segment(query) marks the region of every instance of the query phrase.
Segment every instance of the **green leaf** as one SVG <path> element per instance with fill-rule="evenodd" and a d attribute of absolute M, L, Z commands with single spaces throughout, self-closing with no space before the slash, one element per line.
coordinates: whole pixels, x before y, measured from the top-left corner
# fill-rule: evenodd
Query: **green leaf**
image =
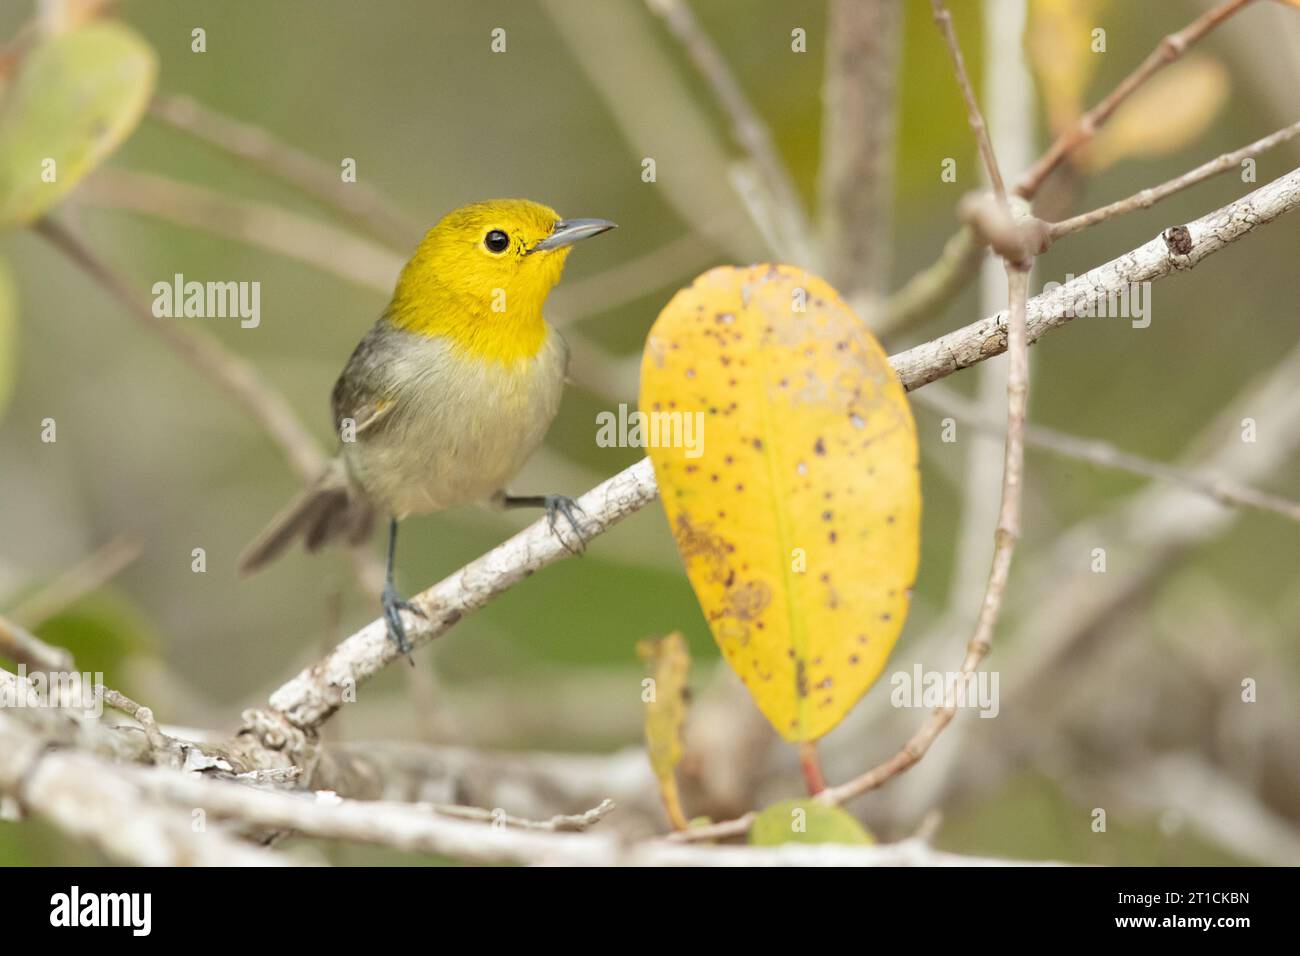
<path fill-rule="evenodd" d="M 104 673 L 108 684 L 126 693 L 131 693 L 128 664 L 132 659 L 155 656 L 159 643 L 152 625 L 144 612 L 127 598 L 114 591 L 106 589 L 87 595 L 35 628 L 36 635 L 51 644 L 68 649 L 73 654 L 78 671 Z"/>
<path fill-rule="evenodd" d="M 29 54 L 0 106 L 0 227 L 29 223 L 43 215 L 120 145 L 135 128 L 152 94 L 157 70 L 156 55 L 144 40 L 122 24 L 98 21 L 48 39 Z"/>
<path fill-rule="evenodd" d="M 17 305 L 12 275 L 5 260 L 0 259 L 0 416 L 1 418 L 13 391 L 16 378 L 18 343 Z"/>
<path fill-rule="evenodd" d="M 875 844 L 874 838 L 858 821 L 842 809 L 824 804 L 809 798 L 786 800 L 768 807 L 761 812 L 750 831 L 749 840 L 752 845 L 771 846 L 786 843 L 804 843 Z"/>

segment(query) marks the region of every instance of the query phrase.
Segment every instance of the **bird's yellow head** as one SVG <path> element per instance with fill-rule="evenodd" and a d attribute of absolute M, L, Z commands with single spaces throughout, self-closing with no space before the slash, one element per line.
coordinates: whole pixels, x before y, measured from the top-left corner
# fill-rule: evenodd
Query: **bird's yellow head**
<path fill-rule="evenodd" d="M 615 227 L 610 221 L 595 219 L 563 220 L 554 210 L 533 201 L 512 199 L 488 201 L 464 206 L 449 213 L 429 231 L 401 273 L 387 317 L 396 326 L 423 334 L 448 338 L 471 357 L 507 364 L 536 355 L 546 336 L 542 307 L 549 292 L 560 279 L 564 264 L 574 242 Z"/>

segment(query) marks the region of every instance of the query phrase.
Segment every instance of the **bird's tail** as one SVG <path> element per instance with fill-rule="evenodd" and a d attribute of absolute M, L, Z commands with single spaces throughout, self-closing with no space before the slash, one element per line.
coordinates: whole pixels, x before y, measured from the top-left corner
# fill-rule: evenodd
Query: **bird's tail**
<path fill-rule="evenodd" d="M 251 574 L 278 557 L 296 538 L 301 537 L 308 551 L 314 551 L 336 539 L 344 539 L 352 544 L 359 544 L 369 536 L 373 522 L 374 512 L 369 503 L 352 488 L 341 459 L 333 459 L 319 478 L 275 517 L 268 526 L 248 547 L 239 559 L 238 568 L 242 574 Z"/>

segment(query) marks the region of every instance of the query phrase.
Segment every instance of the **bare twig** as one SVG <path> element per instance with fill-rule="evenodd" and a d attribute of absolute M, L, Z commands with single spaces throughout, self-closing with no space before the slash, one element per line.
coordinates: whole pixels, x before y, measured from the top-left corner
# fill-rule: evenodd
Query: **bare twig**
<path fill-rule="evenodd" d="M 280 447 L 303 481 L 313 481 L 319 474 L 324 462 L 319 448 L 282 395 L 264 383 L 249 362 L 228 352 L 209 336 L 155 316 L 149 305 L 118 275 L 70 231 L 51 219 L 42 219 L 35 228 L 72 261 L 119 300 L 137 321 L 162 337 L 169 346 L 207 378 L 226 392 Z"/>
<path fill-rule="evenodd" d="M 941 306 L 956 297 L 978 273 L 986 252 L 985 246 L 976 240 L 973 229 L 964 225 L 946 243 L 939 259 L 913 276 L 887 299 L 877 329 L 882 333 L 897 332 L 917 322 L 933 317 Z"/>
<path fill-rule="evenodd" d="M 47 671 L 67 671 L 73 666 L 73 657 L 68 650 L 47 644 L 16 623 L 0 615 L 0 657 L 7 658 L 32 670 Z"/>
<path fill-rule="evenodd" d="M 1006 189 L 980 108 L 967 72 L 950 14 L 942 0 L 930 0 L 933 17 L 943 37 L 952 62 L 958 85 L 966 106 L 968 122 L 975 137 L 985 170 L 994 194 L 1001 204 L 1006 204 Z"/>
<path fill-rule="evenodd" d="M 1132 454 L 1104 441 L 1082 438 L 1046 427 L 1029 425 L 1026 432 L 1026 443 L 1070 459 L 1125 472 L 1141 477 L 1167 481 L 1203 494 L 1227 506 L 1249 507 L 1280 515 L 1294 521 L 1300 521 L 1300 502 L 1267 493 L 1240 482 L 1203 476 L 1179 467 Z M 918 401 L 955 420 L 985 431 L 1002 431 L 1002 424 L 968 413 L 964 399 L 942 389 L 928 389 L 918 395 Z"/>
<path fill-rule="evenodd" d="M 1055 168 L 1073 153 L 1092 139 L 1096 132 L 1125 100 L 1157 72 L 1175 61 L 1209 32 L 1249 4 L 1253 0 L 1224 0 L 1181 30 L 1165 36 L 1147 58 L 1099 103 L 1080 117 L 1072 127 L 1062 132 L 1045 153 L 1018 181 L 1015 192 L 1025 198 L 1032 198 Z"/>
<path fill-rule="evenodd" d="M 233 239 L 298 261 L 343 280 L 390 294 L 403 263 L 400 255 L 341 228 L 261 202 L 233 198 L 210 189 L 150 174 L 111 167 L 101 169 L 77 186 L 76 199 L 103 208 L 133 212 Z"/>
<path fill-rule="evenodd" d="M 262 127 L 224 115 L 186 96 L 157 93 L 149 107 L 148 116 L 239 159 L 243 160 L 336 209 L 349 221 L 367 233 L 399 250 L 411 249 L 424 231 L 421 225 L 408 219 L 377 191 L 361 181 L 343 182 L 340 168 L 330 166 L 277 139 Z"/>
<path fill-rule="evenodd" d="M 865 313 L 874 312 L 889 279 L 896 92 L 903 6 L 895 0 L 831 0 L 828 10 L 819 191 L 822 272 L 846 300 Z"/>
<path fill-rule="evenodd" d="M 810 266 L 810 227 L 800 198 L 781 160 L 765 123 L 749 102 L 725 60 L 698 22 L 685 0 L 646 0 L 648 8 L 660 17 L 682 47 L 730 122 L 732 137 L 747 153 L 758 171 L 777 221 L 781 246 L 792 260 L 801 265 Z"/>
<path fill-rule="evenodd" d="M 139 556 L 141 549 L 139 542 L 121 536 L 114 538 L 94 553 L 15 605 L 10 612 L 11 616 L 33 629 L 73 604 L 82 597 L 97 590 L 119 573 Z"/>
<path fill-rule="evenodd" d="M 183 760 L 179 745 L 161 731 L 150 708 L 142 705 L 116 690 L 99 685 L 96 688 L 104 703 L 131 716 L 142 728 L 153 752 L 156 762 L 160 757 L 166 765 L 179 766 Z"/>
<path fill-rule="evenodd" d="M 605 799 L 598 806 L 579 814 L 556 815 L 547 820 L 531 820 L 509 815 L 498 809 L 489 810 L 484 808 L 454 805 L 435 805 L 431 807 L 432 812 L 444 816 L 460 819 L 492 823 L 496 825 L 543 832 L 580 832 L 594 825 L 617 808 L 613 800 Z"/>
<path fill-rule="evenodd" d="M 1045 153 L 1018 180 L 1014 192 L 1024 198 L 1034 198 L 1053 170 L 1076 149 L 1088 142 L 1119 105 L 1161 68 L 1178 59 L 1192 44 L 1252 0 L 1227 0 L 1180 31 L 1165 37 L 1148 58 L 1096 107 L 1079 118 L 1076 126 L 1063 132 Z M 898 328 L 930 315 L 957 295 L 977 273 L 984 251 L 967 226 L 948 239 L 939 260 L 915 275 L 889 298 L 882 329 Z"/>
<path fill-rule="evenodd" d="M 1020 532 L 1020 517 L 1023 482 L 1024 439 L 1028 383 L 1028 344 L 1026 331 L 1027 269 L 1007 263 L 1010 307 L 1008 328 L 1010 361 L 1008 379 L 1008 417 L 1001 504 L 995 539 L 994 553 L 987 586 L 972 637 L 959 670 L 962 675 L 973 674 L 990 649 L 993 634 L 1004 600 L 1013 555 Z M 839 804 L 877 787 L 917 763 L 955 716 L 958 704 L 954 697 L 933 713 L 929 719 L 894 756 L 845 784 L 830 787 L 818 797 L 826 803 Z"/>
<path fill-rule="evenodd" d="M 1062 221 L 1050 224 L 1049 233 L 1051 239 L 1056 240 L 1112 218 L 1140 209 L 1145 209 L 1166 198 L 1201 182 L 1239 166 L 1244 161 L 1290 140 L 1300 133 L 1299 121 L 1235 151 L 1223 154 L 1218 157 L 1158 186 L 1146 188 L 1129 197 Z"/>

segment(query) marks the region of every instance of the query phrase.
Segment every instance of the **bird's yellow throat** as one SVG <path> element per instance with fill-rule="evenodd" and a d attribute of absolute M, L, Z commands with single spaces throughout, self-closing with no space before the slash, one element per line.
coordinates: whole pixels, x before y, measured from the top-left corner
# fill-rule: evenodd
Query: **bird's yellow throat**
<path fill-rule="evenodd" d="M 450 213 L 427 234 L 399 278 L 387 317 L 397 327 L 423 335 L 446 338 L 468 359 L 509 365 L 536 357 L 548 333 L 542 312 L 547 295 L 559 280 L 570 248 L 537 249 L 561 220 L 553 209 L 523 200 L 500 200 L 467 206 Z"/>

